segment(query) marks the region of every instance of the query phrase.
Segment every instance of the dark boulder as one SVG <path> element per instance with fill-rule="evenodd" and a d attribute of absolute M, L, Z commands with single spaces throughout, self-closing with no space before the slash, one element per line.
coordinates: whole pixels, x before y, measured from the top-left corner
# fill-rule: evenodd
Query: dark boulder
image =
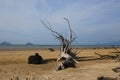
<path fill-rule="evenodd" d="M 28 60 L 28 64 L 41 64 L 43 62 L 43 58 L 37 53 L 34 54 L 36 55 L 33 55 L 29 56 Z"/>
<path fill-rule="evenodd" d="M 54 49 L 52 48 L 47 48 L 49 49 L 47 50 L 54 51 Z"/>

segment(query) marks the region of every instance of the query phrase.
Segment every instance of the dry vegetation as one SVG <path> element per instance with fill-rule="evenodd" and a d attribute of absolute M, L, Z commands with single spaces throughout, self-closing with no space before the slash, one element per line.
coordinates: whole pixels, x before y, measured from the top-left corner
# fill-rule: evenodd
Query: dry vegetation
<path fill-rule="evenodd" d="M 84 49 L 76 56 L 80 57 L 78 59 L 79 63 L 77 64 L 77 68 L 69 68 L 64 70 L 56 71 L 56 67 L 59 63 L 60 62 L 56 62 L 56 58 L 57 59 L 60 52 L 58 51 L 60 50 L 56 50 L 52 52 L 46 49 L 47 50 L 20 50 L 2 51 L 1 49 L 0 54 L 0 80 L 96 80 L 97 78 L 97 77 L 101 76 L 114 77 L 118 77 L 119 73 L 116 73 L 111 70 L 114 68 L 120 66 L 120 64 L 119 62 L 115 63 L 115 59 L 109 58 L 100 59 L 100 56 L 96 55 L 95 52 L 100 54 L 103 55 L 109 55 L 114 56 L 117 54 L 112 52 L 116 52 L 116 50 L 111 48 L 112 49 Z M 37 52 L 42 56 L 46 63 L 44 64 L 35 65 L 31 64 L 27 64 L 27 62 L 28 56 L 33 54 L 35 53 Z"/>

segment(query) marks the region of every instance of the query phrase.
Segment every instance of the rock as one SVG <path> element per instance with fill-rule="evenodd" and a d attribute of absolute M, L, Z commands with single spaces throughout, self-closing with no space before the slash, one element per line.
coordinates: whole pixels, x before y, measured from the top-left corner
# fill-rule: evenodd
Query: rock
<path fill-rule="evenodd" d="M 28 64 L 42 64 L 43 60 L 43 59 L 38 53 L 34 53 L 36 54 L 34 55 L 29 56 L 28 60 Z"/>
<path fill-rule="evenodd" d="M 52 48 L 47 48 L 49 49 L 47 50 L 54 51 L 54 49 Z"/>

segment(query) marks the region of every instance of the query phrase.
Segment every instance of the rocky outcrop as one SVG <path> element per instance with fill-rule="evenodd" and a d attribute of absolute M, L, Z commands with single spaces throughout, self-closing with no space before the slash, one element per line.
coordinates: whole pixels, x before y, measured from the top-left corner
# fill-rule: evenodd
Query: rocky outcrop
<path fill-rule="evenodd" d="M 29 56 L 28 60 L 28 64 L 42 64 L 43 63 L 43 59 L 38 53 L 34 53 L 36 54 L 34 55 Z"/>

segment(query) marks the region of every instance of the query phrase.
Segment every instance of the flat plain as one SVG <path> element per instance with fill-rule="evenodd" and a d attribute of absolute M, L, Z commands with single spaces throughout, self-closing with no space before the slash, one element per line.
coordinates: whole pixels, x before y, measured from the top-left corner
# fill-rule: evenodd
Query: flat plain
<path fill-rule="evenodd" d="M 56 80 L 95 80 L 100 76 L 114 77 L 118 77 L 119 73 L 116 73 L 112 71 L 112 69 L 119 66 L 120 68 L 120 63 L 118 62 L 115 63 L 115 59 L 108 58 L 102 59 L 99 58 L 101 57 L 97 55 L 94 53 L 98 53 L 102 55 L 107 55 L 114 56 L 117 54 L 115 49 L 109 48 L 110 49 L 102 48 L 85 48 L 83 49 L 79 48 L 79 50 L 82 50 L 76 55 L 80 58 L 78 58 L 79 63 L 76 64 L 76 68 L 68 68 L 63 70 L 57 71 L 56 70 L 57 67 L 60 62 L 56 62 L 56 60 L 58 57 L 60 52 L 57 49 L 54 51 L 53 52 L 46 49 L 34 50 L 1 50 L 0 53 L 0 80 L 11 80 L 17 78 L 19 78 L 19 80 Z M 43 58 L 45 62 L 44 64 L 40 64 L 36 65 L 32 64 L 28 64 L 28 58 L 30 55 L 34 55 L 36 52 L 40 54 Z M 120 48 L 117 49 L 120 50 Z M 74 48 L 73 51 L 75 50 Z"/>

